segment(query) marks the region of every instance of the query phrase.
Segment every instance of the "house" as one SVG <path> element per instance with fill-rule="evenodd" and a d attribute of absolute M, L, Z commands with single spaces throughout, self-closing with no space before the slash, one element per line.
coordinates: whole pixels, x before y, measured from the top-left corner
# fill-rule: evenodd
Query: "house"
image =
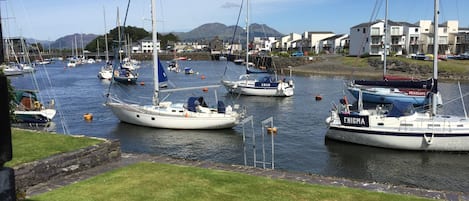
<path fill-rule="evenodd" d="M 332 53 L 334 54 L 343 52 L 344 48 L 348 46 L 348 39 L 349 35 L 347 34 L 339 34 L 320 40 L 319 43 L 319 52 L 325 52 Z"/>
<path fill-rule="evenodd" d="M 379 56 L 378 55 L 383 55 L 385 43 L 385 20 L 378 20 L 373 22 L 364 23 L 354 26 L 350 30 L 350 44 L 349 55 L 356 56 L 366 54 Z M 393 53 L 396 55 L 402 55 L 404 47 L 405 40 L 404 31 L 404 27 L 399 23 L 388 20 L 388 25 L 390 28 L 388 35 L 387 46 L 386 44 L 388 50 L 387 54 Z"/>
<path fill-rule="evenodd" d="M 272 51 L 272 47 L 276 44 L 277 41 L 275 37 L 254 37 L 253 44 L 255 50 L 260 51 L 265 51 L 269 52 Z"/>
<path fill-rule="evenodd" d="M 295 47 L 296 46 L 296 42 L 300 40 L 301 42 L 302 36 L 299 34 L 295 33 L 291 33 L 287 35 L 280 38 L 275 44 L 274 48 L 278 50 L 287 51 L 288 51 Z"/>
<path fill-rule="evenodd" d="M 315 52 L 317 55 L 320 51 L 320 49 L 319 42 L 324 39 L 331 37 L 335 35 L 335 33 L 328 31 L 310 31 L 308 32 L 304 32 L 302 36 L 300 46 L 296 46 L 299 48 L 302 48 L 304 52 L 305 51 Z"/>
<path fill-rule="evenodd" d="M 458 30 L 456 45 L 456 49 L 455 53 L 458 54 L 469 53 L 469 28 L 461 28 L 461 26 Z"/>
<path fill-rule="evenodd" d="M 404 49 L 403 54 L 418 54 L 424 52 L 422 48 L 423 41 L 420 36 L 420 28 L 418 25 L 409 23 L 407 22 L 401 22 L 399 23 L 403 25 L 405 41 L 404 44 Z"/>
<path fill-rule="evenodd" d="M 135 53 L 152 53 L 153 51 L 153 42 L 151 38 L 149 37 L 142 39 L 137 42 L 136 44 L 131 47 L 132 52 Z M 158 39 L 157 44 L 157 50 L 159 51 L 161 50 L 160 46 L 160 42 Z"/>

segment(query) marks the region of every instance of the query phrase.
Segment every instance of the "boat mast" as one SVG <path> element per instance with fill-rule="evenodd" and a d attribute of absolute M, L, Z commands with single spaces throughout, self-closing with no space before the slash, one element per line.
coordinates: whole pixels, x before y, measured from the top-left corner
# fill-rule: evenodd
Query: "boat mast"
<path fill-rule="evenodd" d="M 153 101 L 153 105 L 157 105 L 159 104 L 158 95 L 159 90 L 158 67 L 159 64 L 158 59 L 157 40 L 157 33 L 156 14 L 156 8 L 155 10 L 156 5 L 154 4 L 156 4 L 155 0 L 152 0 L 151 5 L 152 25 L 152 33 L 153 53 L 153 76 L 154 86 Z"/>
<path fill-rule="evenodd" d="M 439 7 L 439 0 L 434 0 L 434 31 L 434 38 L 433 45 L 434 43 L 433 52 L 433 68 L 434 66 L 433 73 L 433 79 L 434 84 L 432 88 L 432 114 L 436 116 L 437 110 L 437 101 L 438 85 L 437 81 L 438 77 L 438 48 L 439 50 L 438 44 L 439 40 L 438 27 Z"/>
<path fill-rule="evenodd" d="M 106 63 L 110 62 L 109 61 L 108 43 L 107 33 L 106 22 L 106 18 L 105 9 L 103 5 L 104 24 L 104 28 L 105 30 L 104 35 L 105 41 L 106 55 L 105 53 L 106 59 Z"/>
<path fill-rule="evenodd" d="M 383 79 L 384 79 L 386 75 L 387 61 L 387 57 L 388 39 L 388 32 L 389 34 L 388 25 L 388 0 L 386 0 L 385 5 L 385 19 L 384 32 L 385 36 L 384 41 L 384 45 L 383 68 Z"/>
<path fill-rule="evenodd" d="M 249 0 L 247 0 L 246 3 L 247 4 L 246 7 L 247 8 L 246 11 L 246 70 L 250 69 L 249 68 Z"/>
<path fill-rule="evenodd" d="M 2 64 L 3 63 L 5 58 L 3 57 L 5 57 L 4 52 L 4 43 L 2 31 L 2 23 L 0 19 L 0 64 Z M 1 13 L 1 8 L 0 11 Z M 0 18 L 1 20 L 1 15 Z"/>

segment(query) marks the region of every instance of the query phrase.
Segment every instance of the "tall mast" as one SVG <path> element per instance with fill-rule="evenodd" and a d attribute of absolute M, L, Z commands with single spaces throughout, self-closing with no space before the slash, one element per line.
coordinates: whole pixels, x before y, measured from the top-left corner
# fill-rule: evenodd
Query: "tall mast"
<path fill-rule="evenodd" d="M 153 53 L 153 70 L 154 88 L 153 101 L 153 105 L 158 105 L 159 103 L 158 96 L 159 88 L 158 69 L 159 71 L 158 64 L 158 60 L 157 41 L 157 32 L 156 13 L 156 7 L 155 9 L 156 0 L 152 0 L 151 5 L 152 25 L 152 33 Z"/>
<path fill-rule="evenodd" d="M 120 21 L 119 12 L 119 8 L 117 8 L 117 16 L 118 20 L 117 18 L 118 35 L 118 41 L 119 47 L 118 51 L 119 57 L 119 62 L 123 61 L 122 60 L 121 47 L 121 32 Z M 119 64 L 120 66 L 120 63 Z"/>
<path fill-rule="evenodd" d="M 0 17 L 0 64 L 2 64 L 3 63 L 5 58 L 4 57 L 4 43 L 2 31 L 1 15 Z M 1 13 L 1 8 L 0 11 Z"/>
<path fill-rule="evenodd" d="M 109 62 L 108 44 L 107 32 L 106 23 L 106 18 L 105 9 L 103 5 L 104 24 L 105 31 L 104 33 L 105 43 L 106 55 L 105 53 L 106 58 L 106 62 Z"/>
<path fill-rule="evenodd" d="M 246 70 L 250 69 L 249 68 L 249 0 L 247 0 L 246 5 L 247 9 L 246 10 Z"/>
<path fill-rule="evenodd" d="M 388 39 L 389 38 L 388 35 L 389 31 L 388 24 L 388 0 L 386 0 L 385 5 L 385 17 L 384 34 L 385 34 L 384 39 L 384 45 L 383 68 L 383 79 L 384 79 L 386 75 L 387 63 L 387 57 Z"/>
<path fill-rule="evenodd" d="M 439 8 L 439 0 L 434 0 L 434 30 L 433 53 L 433 68 L 434 66 L 433 73 L 434 85 L 432 88 L 432 95 L 433 93 L 432 100 L 432 114 L 436 116 L 437 110 L 437 103 L 438 83 L 437 81 L 438 77 L 438 47 L 439 39 L 438 28 Z"/>

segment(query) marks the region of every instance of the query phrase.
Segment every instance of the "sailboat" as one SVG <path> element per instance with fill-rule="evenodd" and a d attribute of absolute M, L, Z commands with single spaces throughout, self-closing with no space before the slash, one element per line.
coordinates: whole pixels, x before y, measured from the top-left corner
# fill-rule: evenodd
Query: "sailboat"
<path fill-rule="evenodd" d="M 118 32 L 119 38 L 118 43 L 118 48 L 115 52 L 114 62 L 115 64 L 113 65 L 114 69 L 113 74 L 113 80 L 119 83 L 126 84 L 136 84 L 138 77 L 138 73 L 134 70 L 136 69 L 126 68 L 125 63 L 122 58 L 122 45 L 122 37 L 120 29 L 121 25 L 120 27 L 119 11 L 117 15 L 118 21 L 117 25 L 118 27 Z"/>
<path fill-rule="evenodd" d="M 238 80 L 234 81 L 228 80 L 222 80 L 221 82 L 224 86 L 228 92 L 236 94 L 244 95 L 261 96 L 275 96 L 284 97 L 293 96 L 294 92 L 294 85 L 290 68 L 290 78 L 287 80 L 286 78 L 282 79 L 278 79 L 276 72 L 274 75 L 262 73 L 256 73 L 252 74 L 250 69 L 249 54 L 249 1 L 247 1 L 246 28 L 246 59 L 245 63 L 246 67 L 246 74 L 240 76 Z"/>
<path fill-rule="evenodd" d="M 236 111 L 237 106 L 231 107 L 230 105 L 226 106 L 222 101 L 217 101 L 217 108 L 212 108 L 208 107 L 203 97 L 189 97 L 187 103 L 173 103 L 169 101 L 159 101 L 159 94 L 161 92 L 159 88 L 159 83 L 167 80 L 166 74 L 158 57 L 156 21 L 155 0 L 152 0 L 152 27 L 153 49 L 153 73 L 154 91 L 152 104 L 148 105 L 129 104 L 112 97 L 105 103 L 119 119 L 124 122 L 141 126 L 172 129 L 220 129 L 231 128 L 237 125 L 244 114 Z M 195 87 L 183 89 L 172 89 L 172 91 L 185 90 L 209 87 L 220 87 L 217 85 L 213 86 Z"/>
<path fill-rule="evenodd" d="M 386 11 L 384 23 L 384 34 L 383 63 L 383 80 L 353 80 L 347 85 L 347 89 L 357 100 L 360 92 L 361 92 L 363 101 L 372 103 L 383 104 L 390 104 L 396 100 L 410 102 L 417 106 L 421 106 L 427 104 L 428 102 L 427 94 L 429 93 L 432 86 L 433 79 L 423 80 L 416 80 L 411 78 L 405 77 L 391 76 L 386 74 L 387 62 L 387 53 L 389 37 L 388 16 L 388 1 L 386 0 Z"/>
<path fill-rule="evenodd" d="M 469 119 L 467 117 L 461 117 L 450 115 L 441 115 L 437 114 L 438 85 L 438 57 L 433 57 L 433 84 L 431 90 L 431 110 L 423 111 L 415 111 L 411 102 L 394 101 L 391 108 L 387 109 L 377 106 L 376 109 L 363 109 L 361 96 L 359 96 L 358 107 L 357 111 L 350 110 L 346 96 L 341 100 L 339 105 L 333 107 L 331 115 L 325 120 L 329 127 L 326 137 L 331 139 L 365 145 L 386 148 L 409 150 L 454 151 L 469 151 Z M 435 0 L 434 7 L 434 22 L 433 26 L 434 38 L 434 46 L 433 53 L 438 54 L 438 25 L 439 5 L 438 0 Z"/>
<path fill-rule="evenodd" d="M 44 126 L 52 121 L 52 120 L 56 114 L 55 106 L 53 98 L 47 105 L 42 103 L 38 97 L 36 90 L 15 89 L 14 93 L 14 97 L 12 101 L 14 106 L 14 110 L 13 114 L 15 115 L 14 123 L 24 123 L 33 126 Z M 0 46 L 0 61 L 4 61 L 3 46 Z M 1 21 L 0 23 L 0 39 L 3 35 L 2 33 Z M 33 79 L 35 79 L 35 74 L 33 70 L 31 73 Z"/>

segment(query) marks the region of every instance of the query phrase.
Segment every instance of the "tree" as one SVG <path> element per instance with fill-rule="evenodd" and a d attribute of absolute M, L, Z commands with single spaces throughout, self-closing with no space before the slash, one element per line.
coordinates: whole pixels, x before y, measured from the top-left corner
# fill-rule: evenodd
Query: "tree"
<path fill-rule="evenodd" d="M 145 38 L 151 36 L 151 34 L 142 28 L 141 28 L 130 26 L 125 27 L 121 26 L 119 30 L 123 33 L 122 36 L 124 38 L 121 38 L 122 42 L 127 39 L 133 42 L 135 42 Z M 104 35 L 101 35 L 96 38 L 86 45 L 85 49 L 86 49 L 93 52 L 98 50 L 97 49 L 97 40 L 99 41 L 99 45 L 100 49 L 104 49 L 105 48 L 105 44 Z M 112 29 L 107 35 L 109 48 L 113 49 L 112 48 L 114 43 L 112 43 L 116 41 L 115 46 L 119 40 L 119 31 L 117 26 L 116 28 Z"/>

